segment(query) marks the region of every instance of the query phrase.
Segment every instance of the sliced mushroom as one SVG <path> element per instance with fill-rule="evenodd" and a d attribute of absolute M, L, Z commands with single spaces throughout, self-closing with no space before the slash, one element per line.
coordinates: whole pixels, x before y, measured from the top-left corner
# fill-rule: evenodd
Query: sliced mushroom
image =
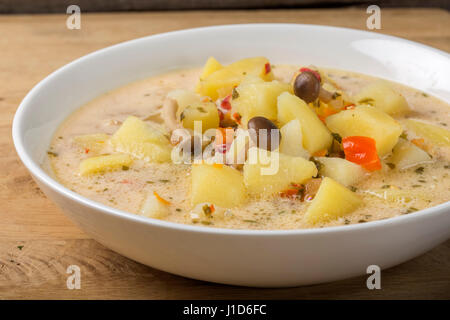
<path fill-rule="evenodd" d="M 165 124 L 170 131 L 174 131 L 176 129 L 182 128 L 182 126 L 180 122 L 176 119 L 176 115 L 178 108 L 178 104 L 176 100 L 171 98 L 167 97 L 164 102 L 163 107 L 161 111 L 161 116 L 164 121 Z"/>

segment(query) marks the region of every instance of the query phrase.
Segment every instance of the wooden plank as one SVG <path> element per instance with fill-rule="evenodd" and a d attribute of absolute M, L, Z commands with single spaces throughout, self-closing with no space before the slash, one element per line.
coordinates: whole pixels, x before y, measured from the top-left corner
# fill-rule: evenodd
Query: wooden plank
<path fill-rule="evenodd" d="M 93 51 L 119 42 L 152 34 L 186 28 L 218 24 L 260 22 L 282 22 L 323 24 L 364 29 L 367 16 L 364 9 L 345 9 L 309 10 L 163 12 L 111 14 L 82 14 L 82 30 L 68 30 L 65 26 L 66 15 L 0 16 L 0 122 L 0 204 L 0 298 L 120 298 L 153 299 L 180 298 L 425 298 L 450 298 L 449 259 L 450 240 L 425 255 L 402 265 L 383 272 L 382 283 L 383 291 L 368 291 L 363 277 L 322 285 L 279 290 L 265 289 L 259 290 L 217 285 L 182 278 L 149 268 L 129 260 L 109 250 L 92 240 L 63 216 L 58 208 L 47 199 L 32 180 L 15 153 L 11 139 L 11 124 L 15 110 L 23 97 L 36 83 L 51 72 L 74 59 Z M 431 45 L 446 51 L 450 51 L 449 13 L 443 10 L 429 9 L 383 9 L 382 14 L 382 32 L 403 37 Z M 65 285 L 66 277 L 65 270 L 69 264 L 78 264 L 82 269 L 82 290 L 67 290 Z"/>

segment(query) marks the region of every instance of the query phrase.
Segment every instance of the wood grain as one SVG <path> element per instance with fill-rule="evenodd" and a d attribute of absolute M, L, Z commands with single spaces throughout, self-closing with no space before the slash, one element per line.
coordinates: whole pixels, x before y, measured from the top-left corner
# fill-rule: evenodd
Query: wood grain
<path fill-rule="evenodd" d="M 423 256 L 397 267 L 384 271 L 382 275 L 382 290 L 367 290 L 364 277 L 321 285 L 287 289 L 256 289 L 217 285 L 178 277 L 138 264 L 107 249 L 91 239 L 65 218 L 58 208 L 46 198 L 32 180 L 15 153 L 11 139 L 11 124 L 15 110 L 27 92 L 41 79 L 59 67 L 87 53 L 122 41 L 157 33 L 186 28 L 218 24 L 258 22 L 282 22 L 324 24 L 364 29 L 366 16 L 364 9 L 335 9 L 327 10 L 224 11 L 131 13 L 123 14 L 82 14 L 82 30 L 70 30 L 65 27 L 66 15 L 0 16 L 0 151 L 0 251 L 0 298 L 39 299 L 63 298 L 68 299 L 106 299 L 249 298 L 368 298 L 413 298 L 450 298 L 450 240 Z M 382 14 L 382 32 L 403 37 L 445 50 L 450 52 L 450 39 L 449 12 L 435 9 L 383 9 Z M 82 272 L 82 290 L 67 290 L 66 285 L 66 268 L 72 264 L 80 265 Z"/>

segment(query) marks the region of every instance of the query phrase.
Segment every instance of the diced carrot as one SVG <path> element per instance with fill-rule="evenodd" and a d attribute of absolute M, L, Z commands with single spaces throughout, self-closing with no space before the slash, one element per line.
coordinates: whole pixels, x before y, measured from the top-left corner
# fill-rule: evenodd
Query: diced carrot
<path fill-rule="evenodd" d="M 342 139 L 342 144 L 344 151 L 346 161 L 347 160 L 360 165 L 369 171 L 374 171 L 379 170 L 382 168 L 380 159 L 377 153 L 375 140 L 369 137 L 361 136 L 351 136 Z"/>
<path fill-rule="evenodd" d="M 292 189 L 287 189 L 283 191 L 280 192 L 280 196 L 284 198 L 292 198 L 298 196 L 301 189 L 294 188 Z"/>
<path fill-rule="evenodd" d="M 422 138 L 416 138 L 418 139 L 413 139 L 410 141 L 418 147 L 424 150 L 428 149 L 426 147 L 425 140 Z"/>
<path fill-rule="evenodd" d="M 234 130 L 231 128 L 224 128 L 220 127 L 216 129 L 215 142 L 214 140 L 215 145 L 230 144 L 231 144 L 234 138 Z"/>
<path fill-rule="evenodd" d="M 212 204 L 211 203 L 210 208 L 212 214 L 215 210 L 215 208 L 214 204 Z"/>
<path fill-rule="evenodd" d="M 155 191 L 153 191 L 153 193 L 157 200 L 166 205 L 170 205 L 171 203 L 168 201 L 164 199 Z"/>
<path fill-rule="evenodd" d="M 317 152 L 313 153 L 313 156 L 316 157 L 322 157 L 326 156 L 326 155 L 328 151 L 327 149 L 322 149 L 324 150 L 315 151 Z"/>
<path fill-rule="evenodd" d="M 89 148 L 85 148 L 85 150 L 84 150 L 86 154 L 90 152 L 90 149 Z"/>

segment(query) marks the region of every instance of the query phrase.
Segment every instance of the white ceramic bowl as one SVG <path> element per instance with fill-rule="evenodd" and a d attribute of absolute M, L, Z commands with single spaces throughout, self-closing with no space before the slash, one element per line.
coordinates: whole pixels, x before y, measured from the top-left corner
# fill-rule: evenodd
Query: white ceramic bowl
<path fill-rule="evenodd" d="M 125 256 L 152 267 L 186 277 L 227 284 L 268 287 L 294 286 L 332 281 L 366 273 L 366 268 L 373 264 L 386 268 L 396 265 L 423 253 L 450 237 L 450 202 L 418 212 L 390 219 L 363 224 L 307 230 L 271 231 L 231 230 L 178 224 L 141 217 L 94 202 L 69 190 L 50 177 L 40 166 L 55 130 L 59 124 L 77 108 L 102 93 L 133 81 L 172 69 L 199 66 L 211 55 L 226 63 L 244 57 L 264 55 L 275 63 L 312 64 L 356 71 L 397 81 L 420 89 L 450 102 L 450 63 L 449 54 L 414 42 L 370 32 L 330 27 L 288 24 L 256 24 L 221 26 L 179 31 L 133 40 L 92 53 L 67 65 L 50 75 L 30 91 L 21 104 L 15 116 L 13 126 L 13 138 L 19 156 L 45 194 L 57 204 L 72 221 L 99 242 Z"/>

